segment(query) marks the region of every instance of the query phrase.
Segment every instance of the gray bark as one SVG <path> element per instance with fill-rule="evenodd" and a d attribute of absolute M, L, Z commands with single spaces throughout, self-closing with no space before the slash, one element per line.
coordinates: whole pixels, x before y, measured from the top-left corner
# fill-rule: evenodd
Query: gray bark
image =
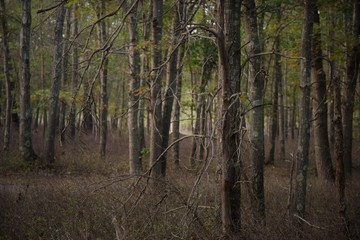
<path fill-rule="evenodd" d="M 301 65 L 300 88 L 301 88 L 300 101 L 299 133 L 296 160 L 296 179 L 293 208 L 294 215 L 304 218 L 307 183 L 307 177 L 309 158 L 310 129 L 311 123 L 310 93 L 311 89 L 311 38 L 313 30 L 313 17 L 315 0 L 304 0 L 305 7 L 301 45 L 301 55 L 303 58 L 301 61 Z M 303 226 L 303 221 L 296 217 L 294 217 L 295 222 L 299 230 L 298 234 L 301 235 L 301 231 Z"/>
<path fill-rule="evenodd" d="M 100 116 L 99 129 L 100 139 L 99 148 L 100 158 L 104 158 L 106 154 L 108 121 L 107 123 L 108 109 L 108 95 L 107 91 L 108 71 L 108 50 L 104 49 L 102 52 L 101 60 L 102 64 L 100 71 L 100 97 L 99 112 Z M 107 40 L 106 22 L 103 19 L 98 26 L 98 33 L 99 47 L 103 49 L 103 46 Z M 105 4 L 105 0 L 102 0 L 99 4 L 98 14 L 98 18 L 103 17 L 106 12 Z"/>
<path fill-rule="evenodd" d="M 317 7 L 315 7 L 314 12 L 314 19 L 315 31 L 313 35 L 312 41 L 313 73 L 314 82 L 313 97 L 313 103 L 314 119 L 313 124 L 314 128 L 315 156 L 317 171 L 319 178 L 326 181 L 330 180 L 334 180 L 334 175 L 331 158 L 328 138 L 327 123 L 327 110 L 326 83 L 326 77 L 325 73 L 323 69 L 322 56 L 321 38 L 320 25 L 320 18 Z"/>
<path fill-rule="evenodd" d="M 161 65 L 162 59 L 162 54 L 161 43 L 162 37 L 163 15 L 163 0 L 153 0 L 152 12 L 153 16 L 152 21 L 152 35 L 153 47 L 152 68 L 152 72 L 150 86 L 151 90 L 150 95 L 150 112 L 151 116 L 150 123 L 150 165 L 152 168 L 151 173 L 151 177 L 155 179 L 162 177 L 163 172 L 162 169 L 164 163 L 158 159 L 161 153 L 162 147 L 162 135 L 161 137 L 162 129 L 162 94 L 161 92 L 162 86 L 161 82 L 162 78 L 162 69 Z"/>
<path fill-rule="evenodd" d="M 139 93 L 138 93 L 140 85 L 140 55 L 139 51 L 137 47 L 138 41 L 138 33 L 137 28 L 138 24 L 137 15 L 137 4 L 130 10 L 129 19 L 129 35 L 130 39 L 129 56 L 130 71 L 131 79 L 129 83 L 128 111 L 128 118 L 129 140 L 129 152 L 130 174 L 133 175 L 137 175 L 141 173 L 142 163 L 141 164 L 140 151 L 141 151 L 139 139 L 138 112 L 139 114 Z M 126 11 L 129 11 L 128 6 L 126 6 Z"/>
<path fill-rule="evenodd" d="M 262 63 L 261 56 L 252 56 L 258 54 L 262 51 L 258 33 L 257 14 L 254 0 L 244 0 L 245 14 L 245 30 L 248 42 L 247 48 L 251 58 L 249 62 L 249 98 L 252 104 L 252 110 L 250 111 L 250 115 L 248 128 L 249 128 L 250 153 L 250 157 L 253 166 L 252 185 L 254 193 L 254 197 L 252 200 L 252 204 L 254 219 L 263 225 L 265 221 L 264 178 L 264 110 L 263 103 L 264 81 L 264 74 L 261 69 Z"/>
<path fill-rule="evenodd" d="M 78 83 L 79 60 L 78 51 L 78 45 L 76 41 L 73 43 L 72 50 L 72 72 L 71 76 L 72 92 L 73 96 L 75 97 L 77 93 Z M 72 100 L 71 107 L 69 117 L 69 130 L 70 136 L 72 139 L 75 137 L 76 129 L 76 106 L 75 99 Z M 77 36 L 78 32 L 78 18 L 77 16 L 78 6 L 76 3 L 72 12 L 72 32 L 71 34 L 74 39 Z"/>
<path fill-rule="evenodd" d="M 21 62 L 20 99 L 19 103 L 20 107 L 20 117 L 19 140 L 19 149 L 21 156 L 24 160 L 34 160 L 36 156 L 33 149 L 32 140 L 31 124 L 32 116 L 30 102 L 30 77 L 31 79 L 30 70 L 30 44 L 31 22 L 31 0 L 21 0 L 22 16 L 22 26 L 20 34 L 20 60 Z"/>
<path fill-rule="evenodd" d="M 71 27 L 71 10 L 70 8 L 66 8 L 65 19 L 65 26 L 64 41 L 63 45 L 62 70 L 62 74 L 61 78 L 62 89 L 67 90 L 69 77 L 69 42 Z M 60 107 L 59 122 L 60 140 L 62 143 L 65 139 L 66 117 L 67 105 L 65 101 L 61 101 Z"/>
<path fill-rule="evenodd" d="M 240 196 L 241 192 L 240 183 L 240 156 L 238 151 L 240 143 L 239 127 L 240 125 L 240 113 L 239 111 L 240 103 L 238 94 L 240 90 L 240 73 L 241 69 L 240 62 L 240 16 L 241 0 L 232 1 L 228 0 L 224 1 L 217 1 L 218 21 L 219 28 L 217 33 L 218 35 L 217 43 L 219 56 L 219 82 L 221 85 L 221 111 L 219 111 L 219 118 L 222 119 L 220 147 L 221 151 L 222 164 L 221 211 L 222 227 L 224 234 L 229 236 L 240 230 L 241 223 L 240 218 Z"/>
<path fill-rule="evenodd" d="M 178 68 L 177 70 L 178 62 L 178 49 L 181 39 L 182 28 L 181 23 L 184 20 L 183 17 L 184 0 L 179 0 L 176 5 L 172 25 L 172 43 L 169 49 L 169 53 L 168 54 L 170 59 L 167 66 L 166 83 L 166 88 L 163 105 L 162 120 L 162 153 L 168 147 L 169 135 L 171 120 L 174 99 L 174 95 L 176 90 L 176 79 L 178 76 Z M 165 176 L 166 174 L 166 165 L 167 161 L 166 152 L 162 154 L 160 161 L 162 165 L 162 175 Z"/>
<path fill-rule="evenodd" d="M 48 166 L 52 166 L 54 162 L 55 148 L 55 142 L 57 123 L 58 110 L 59 106 L 58 107 L 59 94 L 61 86 L 62 64 L 62 53 L 63 45 L 62 47 L 63 37 L 63 31 L 65 15 L 65 7 L 62 3 L 57 10 L 57 14 L 54 32 L 54 55 L 53 64 L 54 66 L 53 71 L 53 75 L 51 89 L 50 101 L 48 117 L 48 126 L 45 138 L 45 151 L 44 155 L 45 157 L 45 161 Z"/>

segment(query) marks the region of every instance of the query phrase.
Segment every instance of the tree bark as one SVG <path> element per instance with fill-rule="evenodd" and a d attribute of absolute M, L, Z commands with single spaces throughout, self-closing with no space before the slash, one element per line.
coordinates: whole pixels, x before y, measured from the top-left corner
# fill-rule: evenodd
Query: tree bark
<path fill-rule="evenodd" d="M 300 101 L 299 133 L 296 160 L 296 180 L 293 206 L 294 220 L 298 228 L 297 234 L 300 236 L 302 231 L 303 223 L 299 218 L 304 218 L 307 183 L 307 177 L 309 157 L 310 128 L 311 124 L 310 94 L 311 88 L 311 39 L 313 28 L 314 0 L 304 0 L 305 7 L 301 44 L 301 57 L 302 55 L 301 64 L 300 89 L 301 90 Z"/>
<path fill-rule="evenodd" d="M 59 94 L 61 85 L 62 65 L 62 52 L 63 48 L 62 44 L 63 40 L 63 33 L 65 14 L 65 7 L 62 3 L 57 10 L 57 14 L 54 32 L 54 46 L 53 75 L 51 89 L 50 101 L 48 119 L 48 128 L 46 133 L 45 142 L 45 160 L 46 164 L 50 167 L 54 164 L 55 147 L 55 142 L 57 123 Z"/>
<path fill-rule="evenodd" d="M 153 16 L 152 21 L 152 35 L 153 47 L 152 70 L 151 81 L 150 86 L 151 90 L 150 95 L 150 112 L 151 116 L 150 125 L 150 167 L 152 167 L 151 176 L 153 179 L 157 179 L 163 177 L 163 172 L 162 168 L 165 164 L 158 159 L 161 153 L 162 147 L 162 91 L 161 93 L 162 86 L 161 82 L 162 76 L 162 69 L 161 65 L 162 59 L 162 52 L 161 43 L 162 37 L 163 15 L 163 0 L 153 0 L 152 12 Z"/>
<path fill-rule="evenodd" d="M 70 8 L 66 8 L 65 19 L 65 29 L 63 46 L 62 67 L 62 74 L 61 78 L 62 89 L 66 91 L 68 89 L 69 71 L 69 42 L 71 27 L 71 10 Z M 60 105 L 59 124 L 60 138 L 60 142 L 63 143 L 65 139 L 66 119 L 67 104 L 66 101 L 61 101 Z"/>
<path fill-rule="evenodd" d="M 72 94 L 74 98 L 72 101 L 71 106 L 69 117 L 69 130 L 70 136 L 72 139 L 75 137 L 76 131 L 76 105 L 75 98 L 77 94 L 78 82 L 79 60 L 78 49 L 78 45 L 76 41 L 73 43 L 72 52 L 72 73 L 71 77 L 72 87 Z M 78 34 L 78 19 L 77 14 L 78 8 L 78 4 L 75 4 L 72 13 L 72 37 L 75 39 Z"/>
<path fill-rule="evenodd" d="M 184 21 L 183 17 L 184 11 L 183 12 L 184 4 L 184 0 L 179 0 L 175 7 L 174 15 L 172 25 L 172 42 L 168 54 L 170 59 L 167 66 L 166 83 L 166 88 L 163 105 L 162 120 L 162 153 L 168 147 L 170 127 L 171 121 L 172 111 L 174 99 L 174 95 L 176 90 L 176 83 L 178 75 L 178 68 L 177 70 L 178 62 L 178 51 L 181 39 L 180 40 L 183 27 L 180 23 Z M 164 177 L 166 174 L 167 157 L 166 152 L 162 154 L 160 160 L 161 164 L 162 174 Z"/>
<path fill-rule="evenodd" d="M 332 165 L 329 143 L 328 139 L 327 122 L 327 110 L 326 83 L 326 77 L 325 73 L 323 69 L 322 56 L 321 38 L 320 25 L 320 18 L 316 4 L 314 10 L 314 27 L 315 31 L 312 37 L 312 50 L 313 66 L 312 68 L 314 81 L 313 100 L 314 121 L 313 123 L 314 129 L 315 151 L 315 158 L 318 176 L 321 180 L 330 181 L 334 181 L 334 173 Z"/>
<path fill-rule="evenodd" d="M 104 158 L 106 154 L 108 121 L 107 123 L 108 109 L 108 95 L 107 91 L 108 71 L 108 50 L 104 49 L 102 52 L 101 60 L 100 81 L 100 102 L 99 106 L 100 122 L 99 121 L 100 139 L 99 148 L 100 158 Z M 107 33 L 105 20 L 102 20 L 98 26 L 98 30 L 99 48 L 103 48 L 105 43 L 107 40 Z M 106 12 L 105 0 L 101 0 L 98 11 L 98 19 L 104 16 Z"/>
<path fill-rule="evenodd" d="M 19 140 L 19 149 L 21 156 L 24 160 L 33 160 L 37 157 L 34 152 L 32 142 L 31 122 L 32 116 L 30 102 L 30 77 L 31 79 L 30 70 L 30 44 L 31 22 L 31 0 L 21 0 L 22 16 L 22 26 L 20 34 L 20 51 L 21 69 L 20 92 L 20 99 L 19 103 L 20 107 L 20 117 Z"/>
<path fill-rule="evenodd" d="M 348 236 L 349 223 L 347 215 L 347 207 L 345 193 L 345 187 L 346 187 L 345 183 L 344 158 L 344 148 L 342 123 L 341 102 L 340 77 L 335 77 L 333 82 L 334 86 L 334 120 L 334 147 L 335 153 L 334 151 L 336 166 L 336 173 L 335 182 L 338 200 L 339 206 L 339 213 L 341 218 L 343 222 L 342 226 L 343 228 L 343 232 Z"/>
<path fill-rule="evenodd" d="M 224 234 L 230 236 L 240 231 L 241 222 L 240 221 L 240 197 L 241 193 L 240 182 L 240 156 L 238 151 L 240 143 L 239 127 L 240 125 L 240 111 L 239 113 L 240 102 L 238 94 L 240 90 L 240 73 L 241 69 L 240 62 L 240 30 L 241 0 L 234 1 L 230 0 L 221 1 L 217 1 L 218 21 L 218 33 L 217 42 L 219 57 L 219 83 L 221 83 L 221 109 L 219 118 L 223 120 L 220 132 L 221 140 L 220 140 L 222 163 L 221 212 L 222 226 Z"/>
<path fill-rule="evenodd" d="M 344 90 L 342 109 L 342 116 L 344 143 L 344 165 L 345 173 L 351 176 L 352 170 L 352 145 L 353 123 L 353 116 L 355 97 L 355 93 L 357 80 L 358 76 L 360 59 L 360 44 L 358 40 L 360 33 L 360 4 L 358 0 L 352 0 L 353 17 L 352 24 L 351 39 L 347 46 L 348 50 L 347 55 L 346 70 L 346 74 Z"/>
<path fill-rule="evenodd" d="M 179 142 L 177 140 L 180 138 L 180 109 L 181 105 L 182 89 L 182 70 L 183 60 L 185 53 L 184 46 L 182 46 L 180 51 L 178 63 L 177 74 L 175 90 L 175 98 L 173 109 L 174 107 L 173 122 L 172 128 L 173 130 L 173 141 L 177 141 L 173 146 L 173 155 L 175 164 L 178 168 L 180 165 L 180 146 Z"/>
<path fill-rule="evenodd" d="M 0 0 L 0 12 L 2 31 L 2 40 L 4 51 L 3 55 L 4 59 L 4 72 L 6 95 L 5 123 L 4 130 L 4 145 L 3 147 L 4 151 L 8 151 L 10 143 L 11 135 L 11 121 L 12 113 L 13 99 L 14 81 L 12 73 L 13 69 L 12 67 L 10 54 L 9 43 L 9 34 L 7 21 L 6 14 L 6 8 L 4 0 Z M 0 81 L 0 85 L 2 85 L 1 83 Z M 1 86 L 0 89 L 1 92 Z"/>
<path fill-rule="evenodd" d="M 284 117 L 280 115 L 280 120 L 279 117 L 279 103 L 278 105 L 279 100 L 278 96 L 279 92 L 279 84 L 281 83 L 282 79 L 281 64 L 280 59 L 281 61 L 281 56 L 279 55 L 275 55 L 274 64 L 274 73 L 272 101 L 271 119 L 271 123 L 270 144 L 269 157 L 267 163 L 267 164 L 274 165 L 274 161 L 276 144 L 276 137 L 278 130 L 278 118 L 280 122 L 281 121 L 281 117 Z M 280 52 L 280 37 L 278 34 L 275 38 L 274 47 L 274 51 L 276 52 Z M 279 11 L 281 10 L 277 10 L 277 15 L 278 21 L 278 23 L 280 19 L 280 15 Z"/>
<path fill-rule="evenodd" d="M 141 147 L 140 149 L 139 134 L 138 118 L 139 108 L 139 98 L 140 76 L 140 55 L 139 51 L 137 47 L 138 41 L 138 33 L 137 28 L 138 24 L 137 15 L 137 2 L 130 10 L 128 5 L 125 7 L 126 11 L 130 11 L 129 18 L 129 29 L 130 45 L 129 50 L 130 52 L 129 57 L 130 71 L 131 79 L 129 83 L 128 113 L 129 144 L 129 152 L 130 174 L 133 175 L 138 175 L 141 173 L 142 165 L 140 155 Z"/>
<path fill-rule="evenodd" d="M 254 193 L 254 197 L 252 200 L 252 204 L 254 219 L 261 224 L 265 224 L 265 209 L 264 186 L 264 109 L 263 105 L 264 83 L 264 74 L 261 68 L 262 65 L 261 56 L 254 56 L 262 51 L 258 33 L 257 14 L 254 0 L 244 0 L 245 26 L 245 30 L 249 44 L 247 46 L 250 56 L 249 67 L 249 97 L 252 104 L 252 110 L 250 111 L 250 115 L 248 129 L 249 127 L 250 157 L 253 167 L 252 186 Z"/>

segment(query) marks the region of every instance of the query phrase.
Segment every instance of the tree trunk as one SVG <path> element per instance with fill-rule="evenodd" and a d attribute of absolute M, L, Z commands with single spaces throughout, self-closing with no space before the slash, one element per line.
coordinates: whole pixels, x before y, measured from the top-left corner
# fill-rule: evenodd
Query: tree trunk
<path fill-rule="evenodd" d="M 336 188 L 339 204 L 339 212 L 343 222 L 342 226 L 343 228 L 343 232 L 348 236 L 349 222 L 347 216 L 347 208 L 345 196 L 345 178 L 344 163 L 343 159 L 344 155 L 344 148 L 343 135 L 341 111 L 341 98 L 340 81 L 340 77 L 335 77 L 333 82 L 334 86 L 334 101 L 335 99 L 334 108 L 334 147 L 335 153 L 334 151 L 336 166 L 336 175 L 335 180 Z"/>
<path fill-rule="evenodd" d="M 279 67 L 278 71 L 280 72 L 279 81 L 279 90 L 278 88 L 279 94 L 279 141 L 280 145 L 279 152 L 279 157 L 280 161 L 285 161 L 285 140 L 287 137 L 288 122 L 287 113 L 287 108 L 284 99 L 284 92 L 286 92 L 286 90 L 284 85 L 286 85 L 282 83 L 287 81 L 286 77 L 287 75 L 287 64 L 285 67 L 285 78 L 283 82 L 282 66 L 280 61 L 278 67 Z M 278 50 L 280 53 L 280 42 L 281 40 L 279 38 L 279 46 Z"/>
<path fill-rule="evenodd" d="M 130 45 L 129 50 L 130 52 L 129 57 L 130 71 L 131 79 L 129 83 L 128 113 L 129 144 L 129 155 L 130 175 L 137 175 L 141 174 L 142 165 L 140 155 L 141 147 L 140 149 L 139 134 L 138 118 L 139 108 L 139 98 L 140 76 L 140 54 L 137 46 L 138 42 L 138 33 L 137 28 L 138 24 L 137 15 L 137 3 L 130 10 L 128 5 L 125 7 L 126 11 L 130 11 L 129 17 L 129 29 Z"/>
<path fill-rule="evenodd" d="M 2 32 L 2 39 L 4 51 L 4 74 L 6 90 L 6 106 L 5 115 L 4 138 L 4 145 L 3 147 L 4 151 L 8 151 L 10 143 L 11 135 L 11 121 L 12 113 L 13 99 L 14 81 L 12 75 L 12 67 L 10 55 L 9 42 L 9 34 L 6 13 L 5 0 L 0 0 L 0 9 Z M 0 85 L 2 85 L 1 83 L 0 81 Z M 0 89 L 1 92 L 1 86 Z"/>
<path fill-rule="evenodd" d="M 218 6 L 218 36 L 217 43 L 219 51 L 219 83 L 221 83 L 221 110 L 219 118 L 222 119 L 221 134 L 222 174 L 221 205 L 222 227 L 225 235 L 232 235 L 240 230 L 240 196 L 241 192 L 240 183 L 240 156 L 238 151 L 240 138 L 239 132 L 240 114 L 239 110 L 240 104 L 239 96 L 240 86 L 240 73 L 241 69 L 240 62 L 240 20 L 241 0 L 234 1 L 230 0 L 221 1 L 217 1 Z"/>
<path fill-rule="evenodd" d="M 279 84 L 280 84 L 282 80 L 281 63 L 280 64 L 281 56 L 277 54 L 275 55 L 274 64 L 274 72 L 273 89 L 272 100 L 271 123 L 270 144 L 269 157 L 267 163 L 268 164 L 274 165 L 274 159 L 276 143 L 276 136 L 278 131 L 277 126 L 278 128 L 279 103 L 278 105 L 279 97 L 278 99 L 279 88 Z M 280 52 L 280 37 L 278 34 L 275 38 L 274 49 L 275 52 Z M 279 23 L 280 17 L 280 10 L 277 10 L 277 17 Z M 281 117 L 284 117 L 280 115 L 280 117 L 279 121 L 281 121 Z"/>
<path fill-rule="evenodd" d="M 312 41 L 313 75 L 314 80 L 313 101 L 313 109 L 315 118 L 313 123 L 314 129 L 315 151 L 315 158 L 317 169 L 318 177 L 323 180 L 328 181 L 334 181 L 334 175 L 331 158 L 329 143 L 328 139 L 327 122 L 327 114 L 326 81 L 326 77 L 325 73 L 323 69 L 322 56 L 321 38 L 320 25 L 320 17 L 318 11 L 317 6 L 315 6 L 314 13 L 314 19 L 315 31 L 312 37 Z"/>
<path fill-rule="evenodd" d="M 152 70 L 151 81 L 150 86 L 151 90 L 150 95 L 150 112 L 151 116 L 150 125 L 151 125 L 150 132 L 150 158 L 151 176 L 153 179 L 157 179 L 163 176 L 162 166 L 163 168 L 164 164 L 158 159 L 161 153 L 162 147 L 162 103 L 161 92 L 162 86 L 161 82 L 162 78 L 162 69 L 161 65 L 162 59 L 162 51 L 161 47 L 163 19 L 163 0 L 154 0 L 152 10 L 153 15 L 152 22 L 152 35 L 153 47 Z"/>
<path fill-rule="evenodd" d="M 72 87 L 72 92 L 74 99 L 72 100 L 70 112 L 69 117 L 69 130 L 70 136 L 72 139 L 75 137 L 76 129 L 76 103 L 75 98 L 77 94 L 78 82 L 79 61 L 78 50 L 78 46 L 77 42 L 74 42 L 72 48 L 72 73 L 71 77 Z M 77 14 L 78 10 L 78 6 L 76 3 L 72 12 L 72 36 L 75 40 L 75 38 L 78 34 L 78 19 Z"/>
<path fill-rule="evenodd" d="M 204 130 L 203 131 L 204 122 L 203 124 L 204 119 L 204 115 L 206 106 L 206 102 L 205 89 L 211 74 L 213 63 L 212 56 L 205 58 L 202 68 L 200 87 L 198 93 L 196 108 L 196 116 L 194 130 L 193 134 L 196 136 L 200 134 L 203 134 Z M 201 160 L 200 155 L 201 148 L 203 148 L 201 139 L 197 137 L 194 137 L 192 143 L 192 149 L 190 157 L 190 163 L 192 167 L 195 167 L 197 160 Z"/>
<path fill-rule="evenodd" d="M 300 123 L 299 137 L 296 158 L 296 181 L 294 199 L 293 208 L 294 216 L 294 220 L 298 228 L 298 235 L 301 235 L 303 223 L 299 218 L 304 218 L 307 181 L 307 174 L 309 158 L 310 129 L 311 123 L 310 95 L 311 87 L 311 39 L 313 28 L 314 0 L 304 0 L 305 7 L 301 45 L 301 55 L 304 59 L 301 59 L 301 67 L 300 86 L 301 90 L 300 101 L 300 115 L 299 119 Z"/>
<path fill-rule="evenodd" d="M 182 92 L 181 94 L 182 88 L 182 71 L 183 59 L 185 54 L 185 50 L 183 45 L 181 49 L 179 56 L 177 72 L 176 84 L 175 89 L 175 96 L 176 100 L 174 102 L 174 106 L 173 123 L 172 127 L 173 131 L 173 142 L 177 141 L 180 137 L 180 112 L 181 102 Z M 173 147 L 173 155 L 175 164 L 178 168 L 180 165 L 180 146 L 179 142 L 176 142 Z"/>
<path fill-rule="evenodd" d="M 62 89 L 66 90 L 68 89 L 69 71 L 69 42 L 71 27 L 71 10 L 70 8 L 66 8 L 65 19 L 65 26 L 64 41 L 63 45 L 62 68 Z M 66 119 L 66 113 L 67 105 L 66 101 L 61 101 L 60 108 L 59 121 L 60 141 L 62 144 L 65 139 Z"/>
<path fill-rule="evenodd" d="M 162 151 L 162 155 L 160 159 L 162 171 L 162 175 L 165 176 L 166 174 L 166 152 L 164 152 L 168 146 L 170 128 L 174 96 L 176 89 L 176 83 L 178 75 L 178 68 L 177 70 L 178 62 L 178 48 L 181 43 L 182 31 L 183 27 L 180 23 L 184 21 L 183 17 L 184 11 L 183 12 L 184 4 L 184 0 L 179 0 L 176 5 L 172 25 L 172 43 L 169 49 L 168 57 L 170 58 L 169 62 L 167 66 L 166 83 L 166 88 L 165 97 L 163 105 L 162 120 Z"/>
<path fill-rule="evenodd" d="M 32 116 L 30 102 L 30 44 L 31 22 L 31 0 L 21 0 L 22 16 L 22 26 L 20 34 L 20 51 L 21 69 L 20 92 L 20 117 L 19 140 L 19 149 L 21 156 L 24 160 L 33 160 L 37 157 L 34 152 L 32 142 L 31 122 Z"/>
<path fill-rule="evenodd" d="M 346 75 L 342 108 L 342 116 L 344 144 L 344 165 L 345 173 L 351 176 L 352 170 L 352 145 L 353 123 L 353 116 L 355 97 L 355 93 L 357 80 L 358 76 L 360 59 L 360 44 L 358 40 L 360 33 L 360 4 L 358 0 L 352 0 L 353 17 L 351 39 L 347 46 L 348 50 L 347 54 L 346 71 Z"/>
<path fill-rule="evenodd" d="M 107 91 L 108 67 L 108 49 L 102 51 L 101 62 L 102 66 L 100 72 L 100 102 L 99 106 L 100 122 L 99 121 L 100 139 L 99 148 L 100 158 L 104 158 L 106 153 L 107 137 L 107 131 L 108 125 L 107 121 L 108 111 L 108 95 Z M 107 40 L 106 24 L 103 19 L 98 26 L 98 36 L 100 48 L 103 48 Z M 105 0 L 102 0 L 99 7 L 98 11 L 98 18 L 103 17 L 106 13 Z"/>
<path fill-rule="evenodd" d="M 62 67 L 62 50 L 63 32 L 65 13 L 65 4 L 61 4 L 58 9 L 54 33 L 54 56 L 53 65 L 54 63 L 53 76 L 51 90 L 49 110 L 48 121 L 48 126 L 45 139 L 45 161 L 48 166 L 52 166 L 54 162 L 55 148 L 55 140 L 57 124 L 58 102 L 61 83 Z"/>
<path fill-rule="evenodd" d="M 249 62 L 249 97 L 252 104 L 252 109 L 250 112 L 249 124 L 248 128 L 249 128 L 250 153 L 250 157 L 253 167 L 252 185 L 254 193 L 254 198 L 252 199 L 254 219 L 261 224 L 265 224 L 265 213 L 264 190 L 264 110 L 263 103 L 264 81 L 264 74 L 261 69 L 262 64 L 261 61 L 261 56 L 252 56 L 261 53 L 261 47 L 258 34 L 257 15 L 256 8 L 254 0 L 244 0 L 245 12 L 245 29 L 248 42 L 247 48 L 251 58 Z"/>

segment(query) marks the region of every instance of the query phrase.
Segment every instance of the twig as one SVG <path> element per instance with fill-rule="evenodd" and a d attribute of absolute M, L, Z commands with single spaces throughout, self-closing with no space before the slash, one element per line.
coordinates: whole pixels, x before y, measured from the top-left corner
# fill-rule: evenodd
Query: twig
<path fill-rule="evenodd" d="M 312 224 L 303 218 L 296 214 L 292 215 L 295 217 L 296 217 L 308 225 L 317 229 L 325 230 L 327 231 L 331 231 L 327 229 L 316 225 Z"/>

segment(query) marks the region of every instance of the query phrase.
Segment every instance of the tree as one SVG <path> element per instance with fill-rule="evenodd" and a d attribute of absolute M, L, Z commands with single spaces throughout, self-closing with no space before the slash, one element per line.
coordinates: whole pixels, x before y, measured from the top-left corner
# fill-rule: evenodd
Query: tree
<path fill-rule="evenodd" d="M 264 86 L 264 73 L 261 68 L 262 64 L 261 56 L 259 56 L 262 50 L 259 37 L 256 8 L 254 0 L 244 0 L 245 30 L 248 42 L 247 47 L 249 54 L 249 96 L 252 106 L 250 113 L 248 129 L 249 127 L 250 157 L 253 167 L 253 173 L 252 186 L 254 193 L 254 198 L 252 199 L 253 209 L 253 213 L 256 221 L 265 224 L 264 181 L 264 108 L 263 104 Z"/>
<path fill-rule="evenodd" d="M 359 73 L 360 55 L 360 44 L 359 40 L 360 32 L 360 4 L 358 0 L 352 0 L 351 3 L 353 12 L 352 16 L 351 35 L 350 40 L 347 44 L 347 52 L 346 73 L 344 90 L 342 110 L 342 116 L 344 143 L 344 166 L 345 172 L 349 175 L 351 175 L 352 169 L 352 145 L 353 123 L 353 116 L 355 97 L 355 93 L 356 85 Z"/>
<path fill-rule="evenodd" d="M 71 27 L 71 8 L 66 8 L 65 19 L 65 23 L 64 40 L 63 44 L 62 69 L 62 74 L 61 79 L 62 85 L 62 89 L 67 90 L 69 78 L 69 42 Z M 62 100 L 60 103 L 59 120 L 60 142 L 62 143 L 65 139 L 66 119 L 67 104 L 66 101 Z"/>
<path fill-rule="evenodd" d="M 108 100 L 108 93 L 107 89 L 108 75 L 108 62 L 109 64 L 108 55 L 108 48 L 105 49 L 104 45 L 107 40 L 107 36 L 106 23 L 104 19 L 98 23 L 97 31 L 98 35 L 99 47 L 103 50 L 101 51 L 102 55 L 101 57 L 100 76 L 100 100 L 99 111 L 100 115 L 99 119 L 100 137 L 99 149 L 101 158 L 105 157 L 106 152 L 107 138 L 107 132 Z M 105 0 L 101 0 L 98 7 L 97 11 L 97 15 L 98 19 L 105 16 L 106 11 Z"/>
<path fill-rule="evenodd" d="M 320 179 L 325 180 L 333 180 L 334 176 L 330 152 L 330 148 L 328 139 L 327 122 L 327 103 L 326 90 L 326 77 L 325 73 L 323 69 L 322 56 L 321 38 L 320 25 L 320 18 L 317 6 L 315 6 L 314 11 L 314 33 L 312 39 L 312 53 L 313 65 L 312 69 L 314 81 L 313 102 L 314 120 L 313 124 L 314 128 L 315 152 L 315 159 L 317 168 L 317 172 Z"/>
<path fill-rule="evenodd" d="M 45 161 L 48 166 L 52 166 L 54 162 L 55 152 L 55 141 L 57 125 L 58 107 L 59 96 L 61 83 L 62 67 L 62 51 L 63 31 L 65 15 L 65 8 L 64 3 L 59 6 L 57 12 L 56 21 L 54 31 L 54 47 L 53 70 L 53 76 L 52 80 L 50 100 L 48 120 L 48 129 L 46 133 L 45 142 Z"/>
<path fill-rule="evenodd" d="M 0 12 L 2 31 L 2 40 L 4 52 L 4 73 L 6 88 L 6 106 L 5 115 L 4 138 L 4 144 L 3 149 L 7 152 L 10 144 L 11 128 L 11 121 L 13 102 L 13 96 L 14 84 L 13 75 L 12 71 L 13 71 L 11 62 L 9 44 L 9 36 L 8 25 L 6 15 L 6 9 L 4 0 L 0 0 Z M 1 92 L 1 86 L 0 90 Z M 1 81 L 0 84 L 1 85 Z"/>
<path fill-rule="evenodd" d="M 139 128 L 138 124 L 139 102 L 140 73 L 140 55 L 138 47 L 137 49 L 138 39 L 138 30 L 137 7 L 137 2 L 129 10 L 129 6 L 125 6 L 125 10 L 130 13 L 128 17 L 130 20 L 128 25 L 130 42 L 129 51 L 130 51 L 129 58 L 130 71 L 131 79 L 129 83 L 128 113 L 129 144 L 129 152 L 130 174 L 133 175 L 137 175 L 141 173 L 142 165 L 140 155 Z"/>
<path fill-rule="evenodd" d="M 77 93 L 78 81 L 79 62 L 78 49 L 78 45 L 75 38 L 77 37 L 78 33 L 78 16 L 77 18 L 78 10 L 78 4 L 75 3 L 73 8 L 72 15 L 72 32 L 71 34 L 73 38 L 74 43 L 73 41 L 72 52 L 72 68 L 71 79 L 72 91 L 74 98 L 71 104 L 71 106 L 69 116 L 69 127 L 70 137 L 73 138 L 75 137 L 76 127 L 75 128 L 76 118 L 76 108 L 75 97 Z"/>
<path fill-rule="evenodd" d="M 307 175 L 309 159 L 310 128 L 311 124 L 310 94 L 311 86 L 311 38 L 313 30 L 313 24 L 314 8 L 315 4 L 314 0 L 304 0 L 304 16 L 301 43 L 301 57 L 302 55 L 301 64 L 300 87 L 301 93 L 300 100 L 299 135 L 296 157 L 296 180 L 293 207 L 294 219 L 299 229 L 298 235 L 299 233 L 301 235 L 300 231 L 304 223 L 299 218 L 304 218 L 307 181 Z"/>
<path fill-rule="evenodd" d="M 166 156 L 166 152 L 164 152 L 168 146 L 171 119 L 174 99 L 174 95 L 176 90 L 176 79 L 178 76 L 178 68 L 177 70 L 178 62 L 178 50 L 182 40 L 181 41 L 182 36 L 181 34 L 183 30 L 182 22 L 184 22 L 183 16 L 184 14 L 184 0 L 179 0 L 175 7 L 174 15 L 172 25 L 172 42 L 170 46 L 169 53 L 169 62 L 167 66 L 166 77 L 166 83 L 164 100 L 162 112 L 162 126 L 161 130 L 162 140 L 162 155 L 160 159 L 162 166 L 162 175 L 165 176 L 166 174 L 166 167 L 167 163 Z"/>
<path fill-rule="evenodd" d="M 162 54 L 161 43 L 162 37 L 163 15 L 163 0 L 153 0 L 152 11 L 153 16 L 152 21 L 152 35 L 153 47 L 152 68 L 150 86 L 150 112 L 151 116 L 150 131 L 150 165 L 152 168 L 151 173 L 151 177 L 156 179 L 163 176 L 163 169 L 164 163 L 158 159 L 161 153 L 162 147 L 162 90 L 161 78 L 162 74 L 162 68 L 161 64 L 162 60 Z"/>
<path fill-rule="evenodd" d="M 30 77 L 31 79 L 30 70 L 30 44 L 31 22 L 31 0 L 21 0 L 22 18 L 22 25 L 20 35 L 20 59 L 21 63 L 20 92 L 20 99 L 19 103 L 20 107 L 20 117 L 19 140 L 19 149 L 21 156 L 24 160 L 33 160 L 37 157 L 33 149 L 32 141 L 31 122 L 32 116 L 31 112 L 30 99 Z"/>
<path fill-rule="evenodd" d="M 241 192 L 240 183 L 240 156 L 238 151 L 240 138 L 239 139 L 240 114 L 239 110 L 240 104 L 239 96 L 240 86 L 240 19 L 241 0 L 231 1 L 233 0 L 218 1 L 217 3 L 218 20 L 217 41 L 219 60 L 219 81 L 221 85 L 221 104 L 220 119 L 222 120 L 221 131 L 221 156 L 222 160 L 221 199 L 221 210 L 222 228 L 225 235 L 232 235 L 236 232 L 240 231 L 240 196 Z"/>

